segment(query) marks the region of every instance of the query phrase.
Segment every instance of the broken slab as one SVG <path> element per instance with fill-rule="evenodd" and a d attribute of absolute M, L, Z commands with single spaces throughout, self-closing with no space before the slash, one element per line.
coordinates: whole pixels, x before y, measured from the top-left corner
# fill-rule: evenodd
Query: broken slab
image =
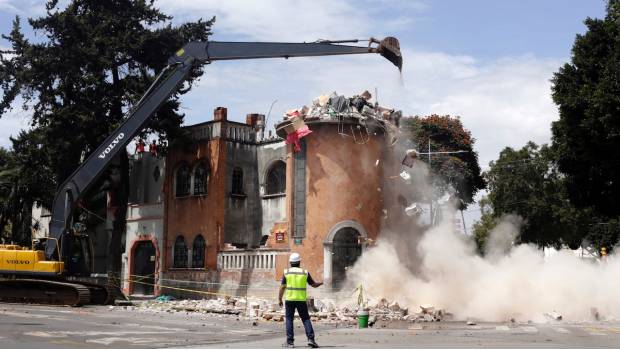
<path fill-rule="evenodd" d="M 549 319 L 558 321 L 562 320 L 562 315 L 559 313 L 555 311 L 550 312 L 552 313 L 544 313 L 543 315 L 547 318 Z"/>

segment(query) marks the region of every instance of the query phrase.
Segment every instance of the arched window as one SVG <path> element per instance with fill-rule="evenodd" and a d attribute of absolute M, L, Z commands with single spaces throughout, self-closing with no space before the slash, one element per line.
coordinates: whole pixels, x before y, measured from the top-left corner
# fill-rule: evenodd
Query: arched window
<path fill-rule="evenodd" d="M 188 250 L 185 241 L 184 237 L 179 235 L 176 239 L 174 244 L 173 251 L 174 254 L 173 259 L 173 268 L 186 268 L 188 261 Z"/>
<path fill-rule="evenodd" d="M 286 164 L 282 161 L 276 161 L 271 167 L 267 173 L 266 180 L 266 195 L 279 194 L 285 194 L 286 178 Z"/>
<path fill-rule="evenodd" d="M 243 171 L 240 167 L 236 167 L 233 169 L 232 176 L 232 191 L 231 189 L 232 194 L 237 194 L 241 195 L 244 194 L 243 183 Z"/>
<path fill-rule="evenodd" d="M 208 170 L 207 166 L 205 162 L 200 162 L 194 169 L 194 182 L 193 195 L 203 195 L 207 194 Z"/>
<path fill-rule="evenodd" d="M 205 268 L 205 241 L 202 235 L 197 235 L 193 241 L 192 258 L 192 268 Z"/>
<path fill-rule="evenodd" d="M 191 178 L 190 171 L 189 167 L 187 163 L 182 163 L 177 169 L 175 177 L 176 185 L 175 193 L 177 197 L 187 196 L 190 192 Z"/>

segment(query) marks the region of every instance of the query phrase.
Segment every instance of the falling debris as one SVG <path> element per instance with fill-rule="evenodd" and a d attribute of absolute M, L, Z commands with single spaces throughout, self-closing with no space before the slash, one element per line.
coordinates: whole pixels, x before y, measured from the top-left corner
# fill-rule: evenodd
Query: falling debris
<path fill-rule="evenodd" d="M 294 151 L 297 152 L 301 151 L 300 139 L 306 136 L 312 132 L 304 122 L 301 116 L 301 114 L 308 108 L 304 106 L 304 108 L 297 110 L 288 111 L 286 115 L 288 119 L 286 123 L 283 123 L 282 127 L 286 131 L 287 135 L 285 142 L 287 144 L 294 144 Z"/>
<path fill-rule="evenodd" d="M 555 311 L 554 311 L 550 313 L 544 313 L 544 316 L 548 318 L 549 319 L 558 321 L 562 320 L 562 315 L 559 313 Z"/>
<path fill-rule="evenodd" d="M 416 159 L 418 158 L 419 154 L 415 149 L 410 149 L 406 151 L 406 154 L 402 162 L 402 165 L 404 165 L 410 168 L 412 168 L 414 164 Z"/>
<path fill-rule="evenodd" d="M 404 171 L 400 173 L 400 177 L 402 178 L 405 183 L 410 184 L 411 184 L 411 177 L 409 173 L 405 171 Z"/>
<path fill-rule="evenodd" d="M 594 307 L 593 306 L 590 310 L 591 316 L 595 319 L 593 320 L 599 321 L 601 317 L 600 316 L 598 309 Z"/>
<path fill-rule="evenodd" d="M 413 203 L 413 204 L 405 208 L 405 212 L 407 216 L 412 217 L 418 216 L 423 213 L 423 209 L 421 207 L 418 203 Z"/>

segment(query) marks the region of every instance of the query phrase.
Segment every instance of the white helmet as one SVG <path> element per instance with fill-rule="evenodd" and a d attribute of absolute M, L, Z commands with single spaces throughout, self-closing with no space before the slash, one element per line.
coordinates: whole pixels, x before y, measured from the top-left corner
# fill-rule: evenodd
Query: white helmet
<path fill-rule="evenodd" d="M 292 263 L 300 262 L 301 260 L 300 254 L 296 253 L 292 253 L 289 258 L 289 262 Z"/>

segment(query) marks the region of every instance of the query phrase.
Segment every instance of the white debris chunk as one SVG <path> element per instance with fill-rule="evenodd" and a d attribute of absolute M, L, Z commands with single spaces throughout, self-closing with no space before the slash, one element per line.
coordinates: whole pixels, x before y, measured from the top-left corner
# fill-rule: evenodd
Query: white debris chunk
<path fill-rule="evenodd" d="M 550 312 L 552 313 L 544 313 L 544 316 L 548 318 L 549 319 L 558 321 L 562 320 L 562 315 L 559 313 L 555 311 Z"/>
<path fill-rule="evenodd" d="M 400 177 L 408 184 L 411 184 L 411 178 L 410 174 L 406 171 L 404 171 L 400 173 Z"/>
<path fill-rule="evenodd" d="M 405 212 L 407 216 L 412 217 L 420 215 L 423 211 L 421 207 L 418 203 L 414 203 L 409 206 L 405 208 Z"/>

